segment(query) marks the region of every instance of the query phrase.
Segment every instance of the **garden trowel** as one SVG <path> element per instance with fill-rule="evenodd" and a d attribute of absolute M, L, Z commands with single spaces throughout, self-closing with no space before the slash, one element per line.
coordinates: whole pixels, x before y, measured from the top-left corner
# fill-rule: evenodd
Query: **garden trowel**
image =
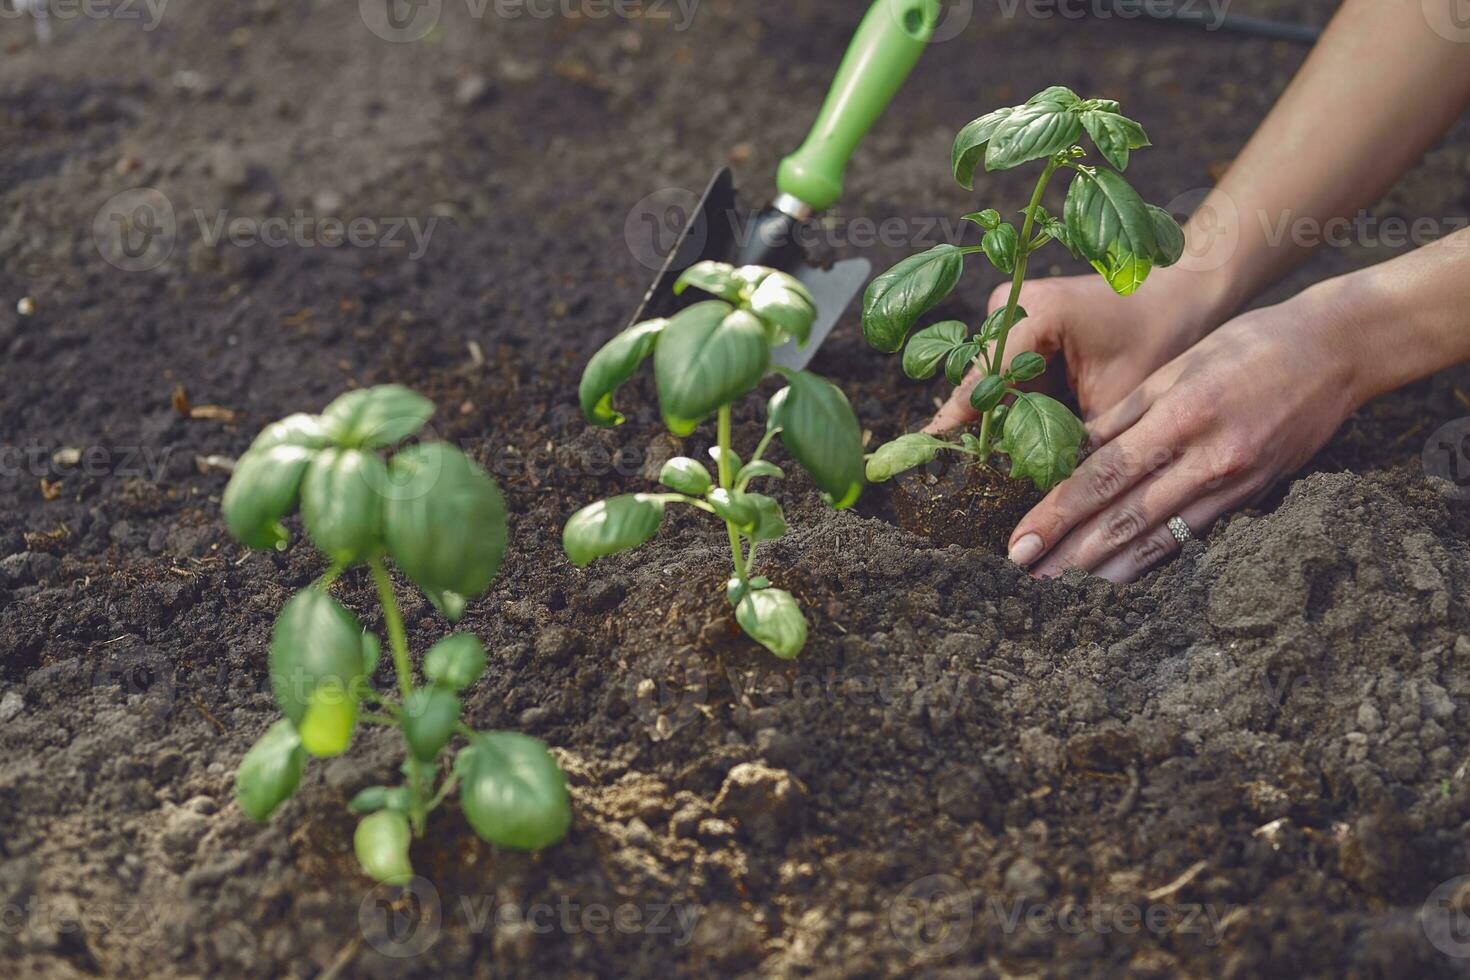
<path fill-rule="evenodd" d="M 800 242 L 803 223 L 834 204 L 841 195 L 843 174 L 852 153 L 901 86 L 935 30 L 941 0 L 876 0 L 861 22 L 842 61 L 818 117 L 802 146 L 782 161 L 777 172 L 777 199 L 759 213 L 740 208 L 729 168 L 718 169 L 689 217 L 631 322 L 670 315 L 698 299 L 693 290 L 676 297 L 671 289 L 682 272 L 697 261 L 714 260 L 740 265 L 756 264 L 780 269 L 798 278 L 812 292 L 817 312 L 807 344 L 799 348 L 791 341 L 771 353 L 775 364 L 796 370 L 805 366 L 868 279 L 872 269 L 866 258 L 851 259 L 820 267 L 809 260 Z"/>

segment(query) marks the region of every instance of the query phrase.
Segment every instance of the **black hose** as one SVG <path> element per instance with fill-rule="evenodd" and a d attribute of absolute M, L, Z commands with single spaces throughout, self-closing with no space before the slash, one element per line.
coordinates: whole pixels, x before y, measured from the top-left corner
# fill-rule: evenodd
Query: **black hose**
<path fill-rule="evenodd" d="M 1196 0 L 1187 0 L 1182 4 L 1166 0 L 1103 0 L 1106 8 L 1119 18 L 1140 18 L 1208 30 L 1216 30 L 1310 45 L 1315 44 L 1321 35 L 1321 29 L 1250 16 L 1224 14 L 1217 16 L 1192 9 L 1200 5 Z"/>

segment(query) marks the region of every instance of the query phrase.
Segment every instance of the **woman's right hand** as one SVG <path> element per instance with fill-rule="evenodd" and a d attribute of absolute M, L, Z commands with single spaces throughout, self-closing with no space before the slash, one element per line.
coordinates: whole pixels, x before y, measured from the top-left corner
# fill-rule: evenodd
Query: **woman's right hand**
<path fill-rule="evenodd" d="M 1026 387 L 1058 395 L 1064 383 L 1076 393 L 1085 421 L 1113 407 L 1159 368 L 1186 350 L 1220 322 L 1201 306 L 1198 276 L 1175 276 L 1173 270 L 1159 270 L 1134 296 L 1119 297 L 1100 276 L 1092 275 L 1035 280 L 1023 284 L 1019 304 L 1029 315 L 1014 326 L 1006 343 L 1005 366 L 1018 354 L 1031 350 L 1046 357 L 1051 365 L 1047 373 Z M 979 417 L 969 403 L 970 392 L 981 376 L 973 370 L 923 431 L 938 434 L 971 423 Z M 1010 291 L 1009 283 L 997 287 L 990 297 L 989 310 L 1004 306 Z"/>

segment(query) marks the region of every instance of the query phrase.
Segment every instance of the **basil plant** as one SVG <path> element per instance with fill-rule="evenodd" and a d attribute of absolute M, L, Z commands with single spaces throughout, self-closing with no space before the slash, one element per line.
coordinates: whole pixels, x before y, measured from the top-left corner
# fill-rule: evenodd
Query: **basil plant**
<path fill-rule="evenodd" d="M 413 876 L 408 852 L 411 838 L 424 836 L 427 815 L 457 789 L 466 819 L 479 836 L 490 842 L 524 850 L 538 850 L 564 837 L 571 815 L 564 776 L 543 743 L 517 732 L 474 732 L 460 720 L 462 692 L 479 678 L 486 665 L 486 649 L 473 633 L 455 633 L 432 645 L 423 659 L 424 684 L 416 684 L 405 629 L 387 566 L 389 558 L 451 622 L 459 619 L 468 600 L 485 593 L 503 558 L 507 534 L 505 504 L 494 479 L 458 449 L 441 442 L 419 442 L 384 459 L 381 452 L 416 434 L 434 411 L 433 403 L 403 386 L 387 385 L 344 393 L 318 415 L 294 414 L 265 428 L 239 460 L 223 496 L 223 512 L 230 534 L 249 548 L 284 549 L 288 541 L 282 518 L 299 508 L 307 536 L 330 564 L 322 577 L 287 601 L 275 623 L 269 646 L 269 676 L 275 699 L 283 715 L 245 755 L 236 774 L 235 797 L 249 817 L 263 822 L 294 793 L 308 757 L 333 757 L 346 751 L 359 724 L 384 725 L 401 731 L 406 749 L 402 785 L 365 788 L 347 804 L 360 816 L 354 847 L 363 871 L 378 881 L 399 885 Z M 370 685 L 381 654 L 381 640 L 328 592 L 333 581 L 356 565 L 365 565 L 377 588 L 397 680 L 398 698 L 381 695 Z M 446 772 L 439 762 L 456 736 L 465 739 Z"/>
<path fill-rule="evenodd" d="M 1131 295 L 1154 269 L 1178 262 L 1184 247 L 1183 231 L 1166 211 L 1145 203 L 1123 177 L 1131 151 L 1151 145 L 1140 124 L 1120 114 L 1117 101 L 1083 98 L 1061 86 L 1046 89 L 1021 106 L 998 109 L 967 124 L 957 135 L 951 155 L 954 178 L 968 190 L 978 165 L 995 172 L 1039 160 L 1042 166 L 1019 230 L 992 208 L 964 215 L 985 230 L 979 246 L 943 244 L 903 260 L 870 283 L 864 297 L 863 330 L 871 346 L 889 353 L 903 348 L 902 368 L 909 377 L 928 380 L 942 367 L 950 384 L 958 385 L 972 365 L 982 374 L 969 399 L 981 416 L 979 434 L 965 432 L 956 443 L 922 433 L 909 433 L 878 448 L 867 460 L 866 478 L 877 482 L 930 461 L 943 449 L 969 453 L 985 463 L 997 452 L 1009 457 L 1012 477 L 1030 479 L 1045 492 L 1072 474 L 1085 434 L 1083 423 L 1056 399 L 1015 388 L 1046 370 L 1046 361 L 1038 352 L 1022 352 L 1003 370 L 1008 334 L 1027 313 L 1017 303 L 1031 254 L 1054 241 L 1091 264 L 1119 295 Z M 918 319 L 953 291 L 963 273 L 965 256 L 979 252 L 1012 281 L 1007 302 L 973 330 L 965 323 L 949 319 L 910 333 Z M 1052 216 L 1041 204 L 1052 177 L 1065 169 L 1073 172 L 1061 217 Z M 1079 141 L 1085 132 L 1108 166 L 1090 164 Z"/>
<path fill-rule="evenodd" d="M 679 456 L 665 463 L 658 479 L 668 491 L 617 496 L 580 509 L 565 523 L 563 547 L 576 566 L 641 545 L 659 531 L 666 505 L 683 504 L 714 515 L 726 525 L 734 569 L 725 591 L 739 625 L 749 636 L 783 659 L 795 658 L 806 642 L 807 622 L 795 597 L 752 572 L 759 544 L 781 537 L 788 528 L 779 502 L 750 488 L 756 480 L 783 478 L 783 469 L 763 457 L 775 437 L 807 472 L 833 508 L 851 507 L 863 487 L 862 433 L 847 398 L 835 385 L 811 372 L 772 366 L 771 350 L 791 340 L 806 344 L 816 311 L 812 296 L 796 278 L 770 268 L 703 261 L 688 268 L 672 287 L 677 294 L 692 285 L 718 298 L 692 304 L 673 316 L 638 323 L 611 339 L 589 360 L 578 390 L 583 414 L 593 425 L 617 425 L 625 418 L 611 407 L 614 393 L 651 355 L 661 417 L 675 436 L 687 437 L 711 414 L 717 419 L 717 444 L 709 449 L 715 472 L 694 458 Z M 752 392 L 772 370 L 787 382 L 769 399 L 766 430 L 748 459 L 743 461 L 732 446 L 732 403 Z"/>

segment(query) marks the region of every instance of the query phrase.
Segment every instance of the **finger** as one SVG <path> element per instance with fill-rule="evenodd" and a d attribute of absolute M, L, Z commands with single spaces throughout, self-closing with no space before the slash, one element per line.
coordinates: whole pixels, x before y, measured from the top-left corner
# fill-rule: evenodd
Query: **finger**
<path fill-rule="evenodd" d="M 1011 560 L 1025 567 L 1034 565 L 1060 543 L 1072 530 L 1106 509 L 1117 499 L 1170 461 L 1173 447 L 1183 443 L 1178 427 L 1167 413 L 1150 411 L 1138 424 L 1104 446 L 1085 460 L 1070 477 L 1053 489 L 1047 497 L 1024 517 L 1012 534 L 1009 549 Z"/>
<path fill-rule="evenodd" d="M 1178 553 L 1182 549 L 1168 528 L 1166 519 L 1165 523 L 1153 529 L 1146 535 L 1098 567 L 1094 573 L 1111 581 L 1122 583 L 1132 582 Z M 1195 538 L 1204 538 L 1220 517 L 1242 505 L 1248 496 L 1243 490 L 1229 492 L 1221 490 L 1185 506 L 1177 513 L 1186 522 Z"/>
<path fill-rule="evenodd" d="M 1211 473 L 1201 464 L 1202 453 L 1186 453 L 1178 462 L 1155 472 L 1121 495 L 1101 511 L 1074 529 L 1033 568 L 1033 574 L 1045 577 L 1057 575 L 1070 568 L 1094 570 L 1141 541 L 1146 544 L 1151 533 L 1188 505 L 1215 490 L 1207 485 Z"/>
<path fill-rule="evenodd" d="M 1150 379 L 1145 381 L 1125 398 L 1087 422 L 1090 446 L 1097 447 L 1107 444 L 1138 423 L 1157 398 L 1156 390 Z"/>

